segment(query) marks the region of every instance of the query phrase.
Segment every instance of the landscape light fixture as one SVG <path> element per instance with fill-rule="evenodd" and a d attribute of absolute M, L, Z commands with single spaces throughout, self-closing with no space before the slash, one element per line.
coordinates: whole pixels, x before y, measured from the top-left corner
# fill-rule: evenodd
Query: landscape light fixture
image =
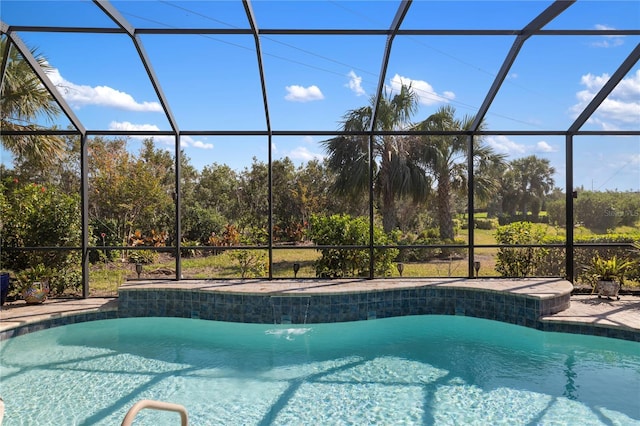
<path fill-rule="evenodd" d="M 137 275 L 138 280 L 140 280 L 142 271 L 142 264 L 140 263 L 136 263 L 135 266 L 135 268 Z"/>
<path fill-rule="evenodd" d="M 297 278 L 297 274 L 300 268 L 300 264 L 299 263 L 295 263 L 293 264 L 294 278 Z"/>

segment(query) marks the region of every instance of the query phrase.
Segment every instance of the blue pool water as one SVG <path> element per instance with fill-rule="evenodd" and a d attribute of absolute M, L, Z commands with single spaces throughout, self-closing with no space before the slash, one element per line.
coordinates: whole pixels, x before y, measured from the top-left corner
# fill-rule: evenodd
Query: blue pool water
<path fill-rule="evenodd" d="M 0 394 L 6 403 L 5 425 L 119 425 L 130 406 L 142 398 L 180 403 L 188 409 L 191 425 L 497 425 L 564 424 L 587 425 L 640 425 L 640 344 L 621 340 L 543 332 L 502 323 L 466 317 L 436 316 L 413 316 L 347 323 L 317 324 L 306 326 L 243 324 L 171 318 L 143 318 L 96 321 L 55 328 L 10 339 L 0 344 Z M 179 425 L 178 414 L 145 410 L 139 414 L 136 425 Z"/>

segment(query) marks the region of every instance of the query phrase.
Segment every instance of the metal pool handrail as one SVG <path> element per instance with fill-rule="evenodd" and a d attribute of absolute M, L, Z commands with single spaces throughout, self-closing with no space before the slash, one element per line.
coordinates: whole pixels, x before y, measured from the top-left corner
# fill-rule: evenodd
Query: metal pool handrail
<path fill-rule="evenodd" d="M 139 411 L 146 408 L 151 409 L 176 412 L 180 414 L 181 420 L 181 426 L 188 426 L 188 414 L 186 408 L 179 404 L 169 403 L 161 401 L 148 400 L 144 399 L 139 401 L 132 406 L 127 413 L 121 425 L 122 426 L 131 426 L 132 423 Z"/>

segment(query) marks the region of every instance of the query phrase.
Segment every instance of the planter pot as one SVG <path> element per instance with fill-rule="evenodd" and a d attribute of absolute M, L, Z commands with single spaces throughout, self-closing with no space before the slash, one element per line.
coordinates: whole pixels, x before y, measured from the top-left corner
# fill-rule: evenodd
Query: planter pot
<path fill-rule="evenodd" d="M 22 296 L 27 304 L 40 304 L 44 302 L 47 298 L 49 290 L 47 283 L 37 282 L 33 282 L 30 286 L 22 290 Z"/>
<path fill-rule="evenodd" d="M 0 276 L 0 306 L 4 304 L 6 300 L 8 293 L 9 289 L 10 279 L 9 273 L 1 273 Z"/>
<path fill-rule="evenodd" d="M 620 289 L 620 283 L 615 281 L 598 281 L 596 288 L 597 293 L 599 298 L 603 296 L 609 297 L 615 297 L 619 300 L 620 298 L 618 294 Z"/>

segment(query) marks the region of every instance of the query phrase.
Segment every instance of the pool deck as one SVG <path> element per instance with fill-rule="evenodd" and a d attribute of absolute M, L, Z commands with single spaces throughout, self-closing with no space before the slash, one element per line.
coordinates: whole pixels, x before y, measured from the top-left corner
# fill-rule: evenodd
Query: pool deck
<path fill-rule="evenodd" d="M 514 293 L 543 298 L 569 291 L 572 287 L 569 282 L 557 279 L 520 280 L 488 279 L 471 280 L 463 279 L 436 280 L 413 279 L 352 280 L 310 280 L 285 280 L 263 281 L 258 280 L 216 281 L 139 281 L 129 281 L 123 288 L 150 289 L 178 288 L 185 291 L 192 290 L 239 294 L 290 296 L 316 294 L 333 294 L 377 291 L 393 288 L 412 288 L 426 285 L 456 287 L 473 288 L 496 292 Z M 539 318 L 542 323 L 566 324 L 632 331 L 640 336 L 640 297 L 632 295 L 621 295 L 620 300 L 601 298 L 594 295 L 571 295 L 569 308 L 560 312 Z M 106 298 L 91 297 L 86 299 L 63 299 L 53 298 L 40 305 L 28 305 L 23 301 L 7 302 L 0 310 L 0 333 L 12 329 L 53 319 L 88 313 L 114 312 L 118 310 L 118 297 Z"/>

